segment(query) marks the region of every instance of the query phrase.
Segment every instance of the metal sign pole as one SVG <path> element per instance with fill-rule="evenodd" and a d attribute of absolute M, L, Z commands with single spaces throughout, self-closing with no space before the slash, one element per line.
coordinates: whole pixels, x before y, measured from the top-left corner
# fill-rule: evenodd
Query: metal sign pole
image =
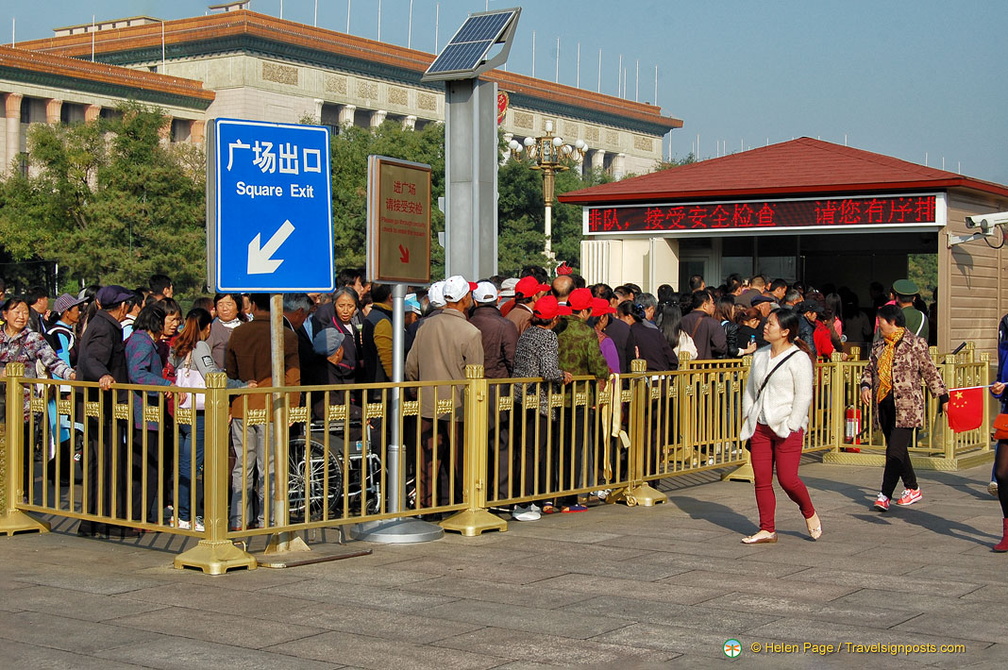
<path fill-rule="evenodd" d="M 401 398 L 401 384 L 404 380 L 405 316 L 405 286 L 397 283 L 393 288 L 393 369 L 392 382 L 397 385 L 392 389 L 389 415 L 391 419 L 390 442 L 388 446 L 387 463 L 389 487 L 388 504 L 388 512 L 401 512 L 401 503 L 399 496 L 399 483 L 400 458 L 402 441 L 400 416 Z"/>
<path fill-rule="evenodd" d="M 273 467 L 274 491 L 271 499 L 273 524 L 283 526 L 289 524 L 289 505 L 287 485 L 288 473 L 288 448 L 289 426 L 286 418 L 284 393 L 277 390 L 270 395 L 273 416 L 272 444 L 274 459 Z M 279 389 L 285 387 L 285 377 L 283 323 L 283 295 L 275 292 L 271 295 L 270 312 L 271 372 L 274 388 Z M 311 551 L 310 547 L 299 537 L 290 532 L 282 532 L 272 536 L 264 553 L 268 554 L 296 551 Z M 268 483 L 269 478 L 268 474 L 263 481 Z M 264 494 L 264 500 L 269 497 Z"/>

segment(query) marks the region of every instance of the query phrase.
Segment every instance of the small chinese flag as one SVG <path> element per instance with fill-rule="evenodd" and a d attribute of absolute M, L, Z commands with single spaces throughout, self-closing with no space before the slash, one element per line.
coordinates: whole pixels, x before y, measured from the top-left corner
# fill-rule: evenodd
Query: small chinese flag
<path fill-rule="evenodd" d="M 952 431 L 958 433 L 976 429 L 980 427 L 983 421 L 984 387 L 950 389 L 950 399 L 945 409 L 947 414 L 948 424 Z"/>

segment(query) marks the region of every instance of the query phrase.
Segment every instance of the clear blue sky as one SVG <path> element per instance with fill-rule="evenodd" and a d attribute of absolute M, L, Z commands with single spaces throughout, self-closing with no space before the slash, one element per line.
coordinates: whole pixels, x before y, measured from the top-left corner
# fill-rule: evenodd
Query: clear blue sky
<path fill-rule="evenodd" d="M 617 95 L 620 55 L 626 74 L 625 98 L 655 102 L 655 66 L 658 70 L 658 102 L 664 114 L 685 120 L 685 128 L 672 132 L 672 155 L 684 156 L 694 149 L 701 159 L 807 135 L 904 159 L 946 169 L 1008 185 L 1008 57 L 1004 47 L 1008 21 L 1008 3 L 1003 0 L 815 0 L 774 0 L 767 2 L 735 0 L 525 0 L 413 0 L 412 48 L 435 51 L 435 14 L 438 7 L 438 46 L 443 46 L 468 13 L 521 5 L 523 10 L 508 70 L 532 75 L 532 45 L 535 32 L 535 75 L 552 81 L 557 73 L 557 42 L 560 38 L 559 82 L 576 84 L 578 42 L 581 49 L 580 86 L 596 90 L 602 49 L 602 92 Z M 204 14 L 210 0 L 0 0 L 0 42 L 10 42 L 13 18 L 18 41 L 50 36 L 52 27 L 144 14 L 167 19 Z M 410 0 L 382 0 L 381 40 L 407 46 Z M 315 0 L 253 0 L 250 9 L 284 18 L 313 24 Z M 378 0 L 349 0 L 351 34 L 378 38 Z M 340 31 L 347 30 L 348 0 L 318 0 L 318 25 Z"/>

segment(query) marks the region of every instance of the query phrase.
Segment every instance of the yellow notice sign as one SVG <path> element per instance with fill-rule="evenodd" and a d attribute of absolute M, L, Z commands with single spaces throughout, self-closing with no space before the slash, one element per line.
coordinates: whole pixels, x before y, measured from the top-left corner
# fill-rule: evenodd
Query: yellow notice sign
<path fill-rule="evenodd" d="M 367 276 L 374 281 L 385 283 L 427 284 L 430 280 L 431 210 L 431 166 L 380 156 L 369 156 L 368 170 L 367 251 Z"/>

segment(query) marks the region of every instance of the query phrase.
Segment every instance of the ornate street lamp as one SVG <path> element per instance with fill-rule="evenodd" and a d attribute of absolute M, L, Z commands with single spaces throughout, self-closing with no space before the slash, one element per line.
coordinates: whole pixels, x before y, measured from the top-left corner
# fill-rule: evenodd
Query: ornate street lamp
<path fill-rule="evenodd" d="M 552 249 L 551 237 L 552 231 L 552 208 L 554 197 L 554 173 L 569 170 L 570 164 L 582 161 L 588 150 L 587 144 L 579 138 L 573 146 L 565 143 L 562 138 L 553 134 L 553 121 L 545 121 L 545 136 L 533 138 L 526 137 L 523 145 L 513 138 L 508 145 L 513 154 L 521 160 L 523 151 L 525 160 L 531 161 L 530 168 L 543 171 L 543 196 L 545 208 L 545 222 L 544 233 L 545 237 L 544 254 L 551 262 L 555 261 Z"/>

